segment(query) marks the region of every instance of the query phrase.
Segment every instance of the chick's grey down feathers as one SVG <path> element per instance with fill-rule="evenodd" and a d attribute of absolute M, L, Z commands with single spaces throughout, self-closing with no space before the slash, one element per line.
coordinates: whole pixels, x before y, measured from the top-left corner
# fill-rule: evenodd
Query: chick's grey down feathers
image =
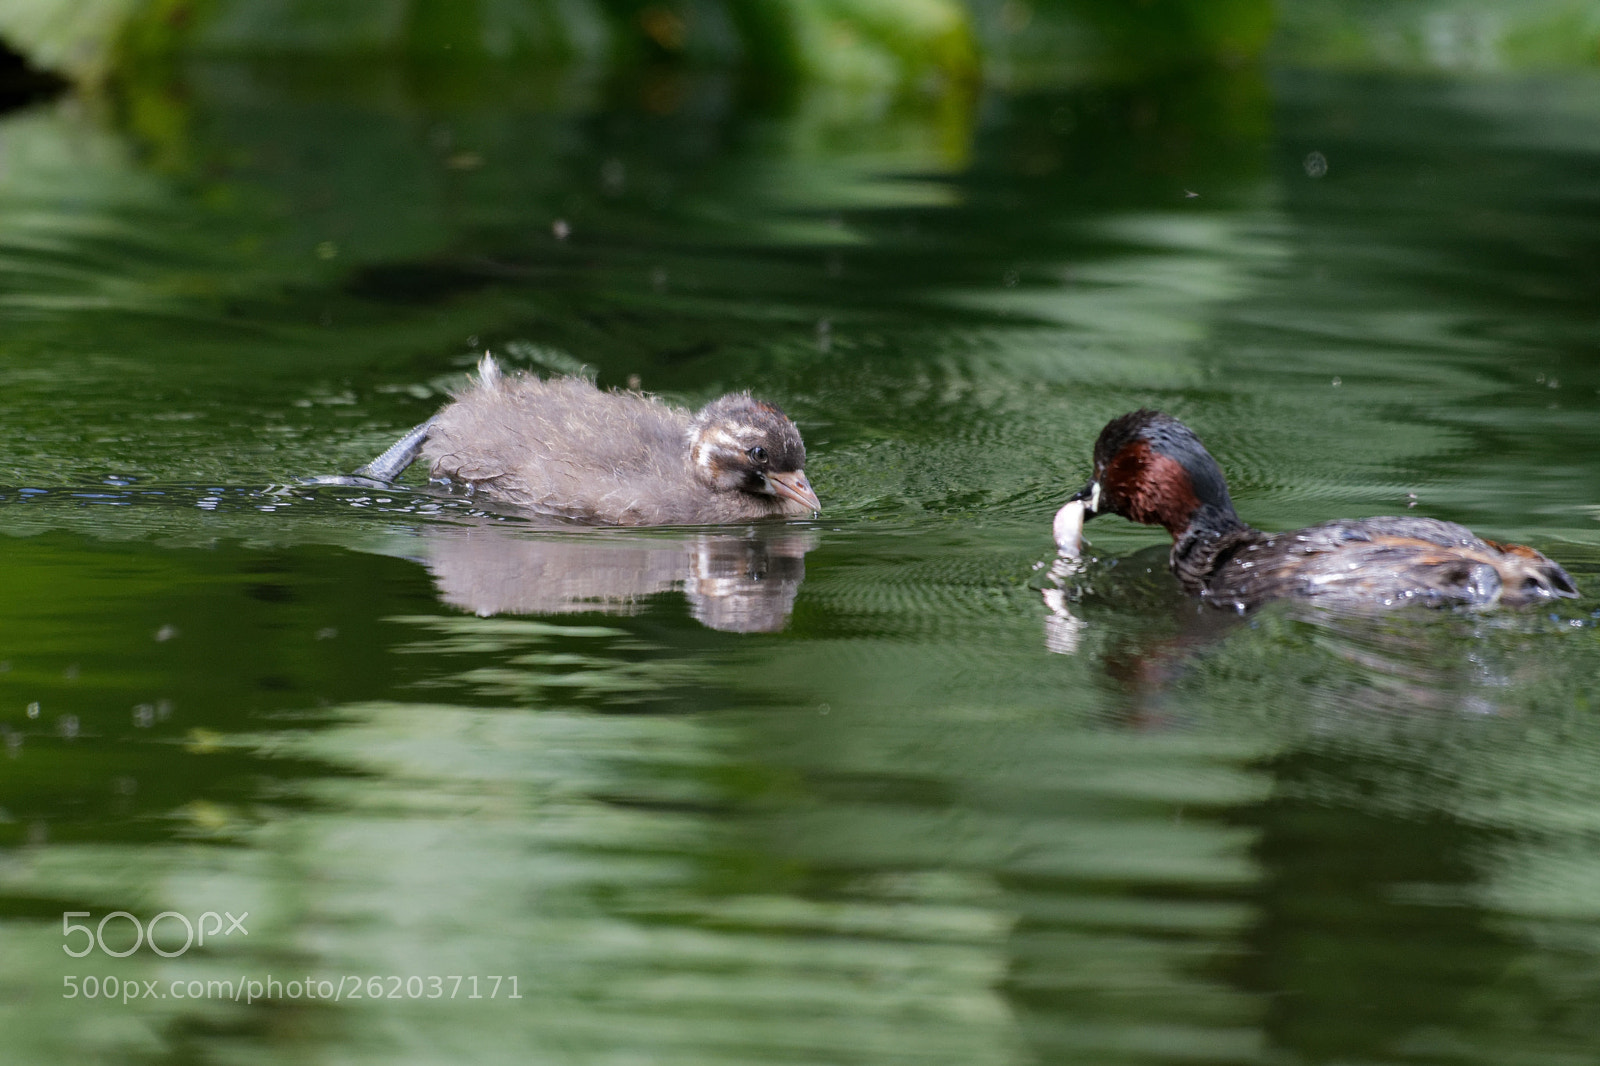
<path fill-rule="evenodd" d="M 583 378 L 540 379 L 529 375 L 502 375 L 494 362 L 486 357 L 473 384 L 431 420 L 420 448 L 434 478 L 445 478 L 503 502 L 577 520 L 626 525 L 718 524 L 773 517 L 804 517 L 812 512 L 804 504 L 771 493 L 766 474 L 801 474 L 805 451 L 796 428 L 777 408 L 740 393 L 721 398 L 696 415 L 639 393 L 602 391 Z M 761 469 L 747 456 L 758 446 L 767 464 Z"/>

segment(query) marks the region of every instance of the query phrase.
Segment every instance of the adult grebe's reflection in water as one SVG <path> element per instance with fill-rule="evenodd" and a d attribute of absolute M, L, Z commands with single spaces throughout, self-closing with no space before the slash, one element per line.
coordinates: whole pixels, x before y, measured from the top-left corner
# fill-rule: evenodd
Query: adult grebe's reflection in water
<path fill-rule="evenodd" d="M 1070 501 L 1057 512 L 1053 524 L 1053 534 L 1058 554 L 1049 567 L 1046 586 L 1042 590 L 1044 602 L 1049 612 L 1045 622 L 1045 640 L 1047 649 L 1058 654 L 1073 654 L 1077 651 L 1085 623 L 1071 610 L 1069 591 L 1074 578 L 1082 571 L 1083 526 L 1087 509 L 1083 501 Z"/>
<path fill-rule="evenodd" d="M 1254 697 L 1281 687 L 1285 698 L 1327 712 L 1442 713 L 1500 713 L 1505 694 L 1537 685 L 1540 665 L 1519 652 L 1528 639 L 1568 623 L 1531 611 L 1403 610 L 1359 611 L 1284 600 L 1243 615 L 1210 607 L 1183 594 L 1165 571 L 1164 550 L 1153 547 L 1125 557 L 1087 562 L 1064 554 L 1052 561 L 1040 589 L 1045 606 L 1044 641 L 1051 652 L 1094 656 L 1107 679 L 1124 693 L 1129 721 L 1158 728 L 1184 716 L 1194 699 L 1170 699 L 1183 685 L 1212 685 L 1201 664 L 1215 654 L 1228 656 L 1222 673 L 1233 686 L 1247 679 Z"/>
<path fill-rule="evenodd" d="M 1087 622 L 1073 611 L 1071 583 L 1082 570 L 1082 562 L 1078 558 L 1059 555 L 1049 566 L 1041 593 L 1047 612 L 1044 622 L 1046 648 L 1053 653 L 1071 655 L 1078 651 Z"/>
<path fill-rule="evenodd" d="M 735 632 L 772 632 L 785 627 L 804 576 L 804 555 L 817 544 L 814 532 L 757 529 L 641 535 L 601 530 L 574 532 L 530 532 L 485 525 L 466 529 L 448 528 L 431 530 L 422 554 L 444 602 L 484 616 L 502 614 L 635 613 L 647 597 L 674 590 L 684 592 L 694 617 L 709 628 Z"/>

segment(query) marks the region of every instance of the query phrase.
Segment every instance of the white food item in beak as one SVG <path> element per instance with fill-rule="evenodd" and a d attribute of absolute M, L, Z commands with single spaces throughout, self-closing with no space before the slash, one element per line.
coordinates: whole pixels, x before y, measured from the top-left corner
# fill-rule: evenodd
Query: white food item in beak
<path fill-rule="evenodd" d="M 1086 508 L 1083 501 L 1076 500 L 1067 502 L 1057 513 L 1053 522 L 1053 534 L 1058 551 L 1063 557 L 1075 559 L 1081 555 L 1082 535 Z"/>

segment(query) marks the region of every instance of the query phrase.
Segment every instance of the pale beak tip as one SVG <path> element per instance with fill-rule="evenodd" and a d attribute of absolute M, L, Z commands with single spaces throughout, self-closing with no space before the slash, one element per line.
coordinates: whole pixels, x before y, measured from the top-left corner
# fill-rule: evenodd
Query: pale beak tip
<path fill-rule="evenodd" d="M 776 495 L 796 502 L 808 508 L 814 516 L 820 513 L 820 502 L 804 473 L 800 470 L 788 473 L 769 475 L 769 481 Z"/>

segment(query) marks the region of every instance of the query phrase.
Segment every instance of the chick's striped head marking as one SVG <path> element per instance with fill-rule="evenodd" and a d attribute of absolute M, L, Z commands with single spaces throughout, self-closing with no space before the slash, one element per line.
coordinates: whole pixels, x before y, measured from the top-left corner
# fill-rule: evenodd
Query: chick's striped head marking
<path fill-rule="evenodd" d="M 820 504 L 805 475 L 805 447 L 797 427 L 777 406 L 742 393 L 727 395 L 705 406 L 695 417 L 689 429 L 690 460 L 697 478 L 714 490 L 728 492 L 738 491 L 790 501 L 811 512 L 820 511 Z"/>

